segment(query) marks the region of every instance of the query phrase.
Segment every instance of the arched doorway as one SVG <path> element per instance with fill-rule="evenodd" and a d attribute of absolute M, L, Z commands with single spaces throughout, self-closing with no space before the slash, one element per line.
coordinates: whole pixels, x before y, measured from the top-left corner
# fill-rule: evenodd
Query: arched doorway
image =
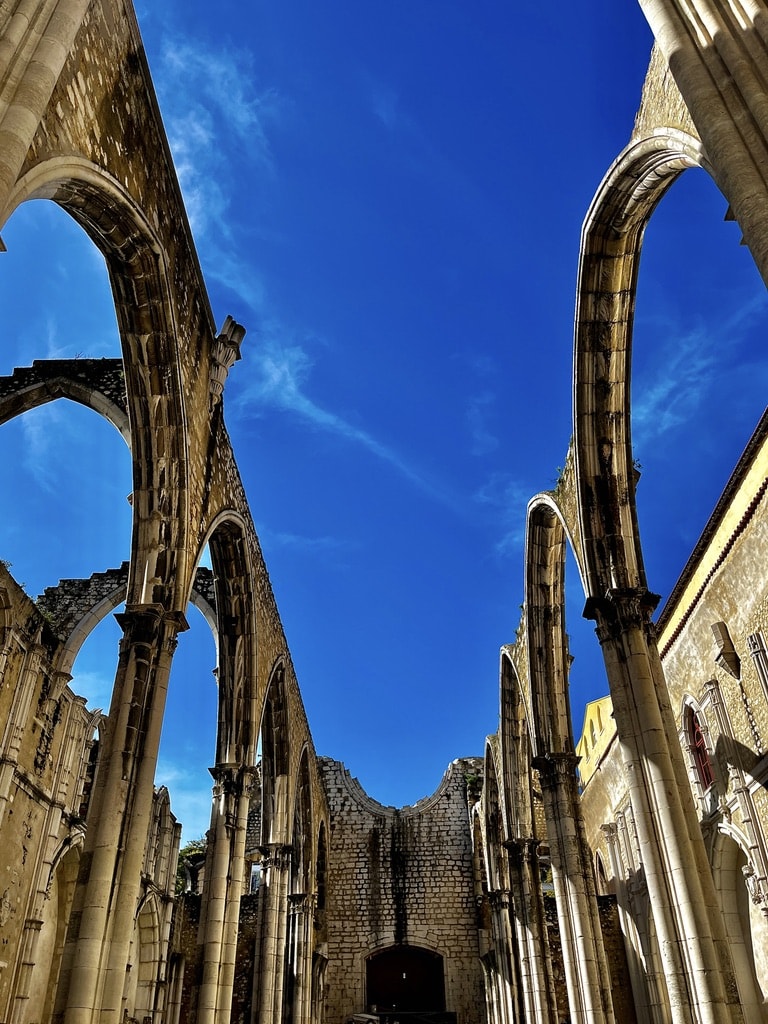
<path fill-rule="evenodd" d="M 429 1012 L 443 1012 L 445 1008 L 445 993 L 443 959 L 441 955 L 422 948 L 404 945 L 391 947 L 369 957 L 366 963 L 366 982 L 367 1004 L 378 1011 Z"/>

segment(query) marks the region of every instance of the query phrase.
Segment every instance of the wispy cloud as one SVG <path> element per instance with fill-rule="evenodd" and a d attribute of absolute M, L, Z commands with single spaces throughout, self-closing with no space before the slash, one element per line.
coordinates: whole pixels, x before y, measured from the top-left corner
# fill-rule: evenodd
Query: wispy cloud
<path fill-rule="evenodd" d="M 66 431 L 66 422 L 57 403 L 52 403 L 41 407 L 21 419 L 24 442 L 24 454 L 23 458 L 25 467 L 40 488 L 50 494 L 56 493 L 60 461 L 52 455 L 61 438 L 62 430 Z"/>
<path fill-rule="evenodd" d="M 266 127 L 269 121 L 275 117 L 279 108 L 279 99 L 275 88 L 265 88 L 259 93 L 252 88 L 255 80 L 253 57 L 246 51 L 229 49 L 219 51 L 188 40 L 180 42 L 167 43 L 164 52 L 164 71 L 174 80 L 182 84 L 194 82 L 195 109 L 215 114 L 234 133 L 248 143 L 248 157 L 271 166 L 271 153 Z M 188 110 L 190 94 L 185 92 L 183 99 Z"/>
<path fill-rule="evenodd" d="M 273 322 L 263 325 L 258 337 L 248 349 L 248 361 L 246 386 L 238 393 L 237 404 L 241 414 L 259 415 L 267 409 L 276 409 L 290 414 L 315 428 L 325 431 L 363 448 L 378 459 L 388 464 L 417 488 L 435 498 L 446 502 L 448 498 L 437 486 L 404 460 L 394 449 L 381 442 L 369 432 L 316 402 L 306 391 L 313 360 L 306 348 L 307 341 L 293 339 L 280 324 Z"/>
<path fill-rule="evenodd" d="M 713 326 L 701 324 L 687 331 L 681 331 L 673 324 L 655 324 L 654 331 L 667 337 L 660 359 L 654 360 L 654 375 L 640 376 L 633 379 L 633 402 L 632 423 L 634 447 L 638 450 L 689 420 L 699 413 L 707 396 L 723 369 L 724 347 L 734 348 L 758 318 L 764 316 L 768 297 L 760 293 L 740 308 L 724 323 Z"/>
<path fill-rule="evenodd" d="M 534 492 L 530 487 L 517 478 L 502 472 L 493 474 L 479 491 L 475 495 L 475 500 L 478 504 L 488 507 L 494 514 L 499 522 L 501 535 L 495 546 L 496 553 L 504 557 L 521 554 L 524 546 L 527 504 Z"/>
<path fill-rule="evenodd" d="M 252 56 L 246 51 L 216 49 L 188 40 L 179 41 L 175 38 L 165 46 L 158 76 L 169 140 L 193 232 L 199 238 L 209 234 L 225 240 L 231 237 L 226 215 L 229 204 L 227 183 L 232 181 L 232 145 L 223 145 L 222 140 L 236 140 L 237 161 L 255 166 L 262 174 L 275 170 L 267 128 L 280 117 L 281 100 L 275 89 L 268 87 L 257 90 Z M 219 259 L 210 261 L 214 267 Z"/>
<path fill-rule="evenodd" d="M 267 528 L 259 528 L 258 533 L 260 538 L 266 543 L 284 548 L 297 550 L 303 552 L 314 553 L 337 552 L 347 550 L 352 546 L 348 540 L 336 537 L 328 536 L 313 537 L 286 532 L 272 531 Z"/>
<path fill-rule="evenodd" d="M 466 413 L 466 417 L 472 440 L 472 454 L 478 456 L 486 455 L 498 448 L 499 444 L 498 438 L 490 432 L 487 423 L 489 411 L 495 403 L 495 396 L 490 392 L 484 392 L 473 397 L 469 401 Z"/>

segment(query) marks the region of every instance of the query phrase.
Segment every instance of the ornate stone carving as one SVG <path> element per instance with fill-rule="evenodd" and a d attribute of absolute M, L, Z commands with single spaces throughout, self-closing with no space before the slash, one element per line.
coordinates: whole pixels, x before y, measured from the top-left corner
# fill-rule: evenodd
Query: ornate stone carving
<path fill-rule="evenodd" d="M 220 332 L 214 340 L 211 356 L 210 380 L 209 387 L 211 412 L 219 403 L 223 393 L 224 386 L 228 373 L 235 361 L 241 358 L 240 347 L 246 332 L 245 328 L 228 315 L 225 320 Z"/>

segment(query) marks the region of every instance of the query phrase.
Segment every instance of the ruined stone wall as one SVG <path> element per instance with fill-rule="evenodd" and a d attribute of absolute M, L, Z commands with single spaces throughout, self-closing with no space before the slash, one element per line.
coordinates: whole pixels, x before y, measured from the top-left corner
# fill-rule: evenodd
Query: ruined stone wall
<path fill-rule="evenodd" d="M 340 762 L 321 758 L 320 765 L 331 813 L 327 906 L 328 947 L 326 1024 L 340 1024 L 349 1014 L 366 1010 L 366 957 L 395 943 L 423 947 L 444 957 L 446 1010 L 457 1014 L 458 1024 L 478 1024 L 485 1020 L 483 985 L 479 960 L 477 914 L 473 890 L 472 854 L 465 775 L 477 775 L 482 769 L 478 758 L 453 761 L 435 795 L 402 810 L 380 805 L 369 798 Z"/>
<path fill-rule="evenodd" d="M 0 834 L 5 854 L 0 863 L 0 1019 L 50 1019 L 51 1004 L 88 818 L 89 797 L 96 766 L 94 742 L 104 721 L 101 713 L 87 710 L 85 698 L 75 695 L 68 685 L 69 676 L 54 667 L 65 639 L 56 634 L 57 621 L 28 597 L 12 577 L 6 564 L 0 561 Z M 167 976 L 169 937 L 180 828 L 171 812 L 167 789 L 155 791 L 151 826 L 144 856 L 141 899 L 143 914 L 137 919 L 132 950 L 133 964 L 143 963 L 142 979 L 129 986 L 128 1012 L 136 1005 L 147 1005 L 159 981 Z M 141 925 L 150 923 L 158 941 L 149 955 Z M 35 1017 L 23 1016 L 25 1006 L 35 1010 Z M 147 965 L 151 959 L 155 975 L 148 976 Z"/>
<path fill-rule="evenodd" d="M 0 960 L 5 961 L 0 976 L 0 1019 L 11 1019 L 12 994 L 27 999 L 43 991 L 51 963 L 59 909 L 56 885 L 56 865 L 68 849 L 76 850 L 82 836 L 83 787 L 95 721 L 84 704 L 50 669 L 58 644 L 36 606 L 11 577 L 5 564 L 0 563 L 0 823 L 4 856 L 0 861 Z M 25 978 L 22 953 L 25 943 L 35 942 L 44 961 Z"/>

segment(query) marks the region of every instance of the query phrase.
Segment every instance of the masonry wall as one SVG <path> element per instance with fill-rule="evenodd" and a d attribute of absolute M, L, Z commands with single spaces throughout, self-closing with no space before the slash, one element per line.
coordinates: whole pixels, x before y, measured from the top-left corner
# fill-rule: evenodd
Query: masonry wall
<path fill-rule="evenodd" d="M 11 1012 L 22 1013 L 24 1005 L 45 1007 L 49 974 L 57 968 L 57 945 L 61 936 L 61 913 L 67 902 L 66 862 L 68 858 L 76 867 L 77 853 L 84 832 L 81 817 L 87 758 L 94 729 L 94 718 L 50 666 L 58 644 L 32 601 L 13 580 L 4 564 L 0 564 L 0 838 L 4 855 L 0 861 L 0 1019 L 10 1019 Z"/>
<path fill-rule="evenodd" d="M 320 765 L 331 813 L 327 906 L 328 953 L 326 1024 L 340 1024 L 350 1013 L 366 1011 L 366 958 L 395 944 L 423 947 L 444 957 L 446 1011 L 456 1013 L 458 1024 L 481 1024 L 485 1019 L 484 994 L 478 947 L 477 914 L 472 883 L 472 855 L 465 777 L 482 771 L 479 759 L 460 759 L 451 764 L 434 796 L 399 810 L 372 801 L 340 762 L 321 758 Z"/>

